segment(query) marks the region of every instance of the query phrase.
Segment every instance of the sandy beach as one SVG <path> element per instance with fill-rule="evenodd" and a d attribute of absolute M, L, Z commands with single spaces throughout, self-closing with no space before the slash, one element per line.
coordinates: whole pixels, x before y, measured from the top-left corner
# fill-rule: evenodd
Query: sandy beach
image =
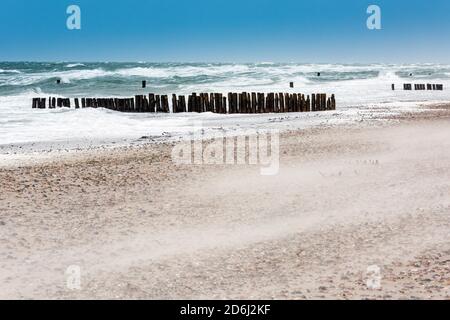
<path fill-rule="evenodd" d="M 450 105 L 438 105 L 419 113 L 407 114 L 367 122 L 285 131 L 280 138 L 280 169 L 277 175 L 263 176 L 256 165 L 176 165 L 170 157 L 174 142 L 65 153 L 2 164 L 0 168 L 0 294 L 1 299 L 248 299 L 450 299 Z M 81 269 L 80 288 L 72 291 L 67 285 L 67 270 L 72 265 Z M 377 287 L 367 286 L 371 270 L 379 270 Z"/>

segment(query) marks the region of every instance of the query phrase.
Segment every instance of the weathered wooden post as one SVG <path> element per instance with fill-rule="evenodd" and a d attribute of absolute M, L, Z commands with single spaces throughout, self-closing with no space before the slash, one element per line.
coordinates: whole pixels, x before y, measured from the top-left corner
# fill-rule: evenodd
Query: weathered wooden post
<path fill-rule="evenodd" d="M 315 94 L 311 94 L 311 111 L 314 112 L 316 111 L 316 98 Z"/>
<path fill-rule="evenodd" d="M 183 95 L 179 97 L 180 100 L 181 112 L 186 112 L 186 103 L 185 96 Z"/>
<path fill-rule="evenodd" d="M 395 89 L 395 84 L 392 84 L 391 87 L 394 92 Z"/>
<path fill-rule="evenodd" d="M 146 88 L 146 84 L 147 84 L 146 80 L 143 80 L 142 83 L 142 88 Z"/>
<path fill-rule="evenodd" d="M 221 95 L 216 93 L 215 96 L 216 113 L 221 113 L 222 106 L 222 102 Z"/>
<path fill-rule="evenodd" d="M 213 111 L 210 99 L 210 95 L 207 93 L 205 93 L 205 97 L 206 109 L 207 112 L 211 112 Z"/>
<path fill-rule="evenodd" d="M 45 109 L 46 103 L 46 98 L 41 98 L 40 103 L 40 104 L 39 108 L 41 109 Z"/>
<path fill-rule="evenodd" d="M 297 112 L 298 102 L 298 97 L 296 93 L 294 93 L 293 95 L 292 93 L 293 106 L 293 110 L 291 111 L 296 112 Z"/>
<path fill-rule="evenodd" d="M 290 82 L 290 88 L 294 88 L 294 82 Z"/>
<path fill-rule="evenodd" d="M 177 96 L 176 94 L 172 94 L 172 112 L 174 113 L 178 113 L 179 111 L 179 106 L 178 108 L 179 102 L 178 104 Z"/>
<path fill-rule="evenodd" d="M 164 102 L 163 105 L 163 112 L 168 113 L 170 112 L 169 103 L 168 95 L 163 95 L 162 98 Z"/>
<path fill-rule="evenodd" d="M 143 104 L 142 102 L 143 98 L 142 100 L 142 95 L 135 95 L 135 108 L 137 112 L 141 112 L 142 108 L 142 104 Z"/>
<path fill-rule="evenodd" d="M 77 98 L 75 98 L 75 109 L 79 109 L 80 107 L 79 103 L 79 99 Z"/>
<path fill-rule="evenodd" d="M 228 96 L 228 112 L 229 114 L 233 114 L 234 113 L 233 100 L 233 95 L 230 91 L 227 96 Z"/>
<path fill-rule="evenodd" d="M 223 96 L 222 97 L 222 112 L 223 114 L 227 114 L 227 97 Z"/>
<path fill-rule="evenodd" d="M 160 95 L 155 95 L 155 106 L 156 112 L 162 112 L 161 104 L 161 100 Z"/>
<path fill-rule="evenodd" d="M 154 113 L 156 111 L 156 107 L 155 94 L 151 93 L 150 92 L 148 96 L 149 106 L 149 112 Z"/>

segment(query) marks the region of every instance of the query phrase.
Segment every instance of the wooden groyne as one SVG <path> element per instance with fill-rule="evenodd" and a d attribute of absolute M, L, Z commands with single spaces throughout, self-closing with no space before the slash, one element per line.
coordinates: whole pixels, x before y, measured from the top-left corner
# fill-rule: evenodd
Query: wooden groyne
<path fill-rule="evenodd" d="M 137 95 L 131 98 L 73 98 L 73 105 L 70 98 L 33 98 L 32 103 L 32 108 L 38 109 L 53 108 L 86 108 L 104 108 L 121 112 L 130 112 L 153 113 L 159 112 L 166 113 L 198 112 L 196 113 L 208 112 L 228 114 L 276 113 L 293 112 L 310 112 L 332 110 L 336 110 L 336 101 L 333 93 L 329 98 L 325 93 L 306 95 L 299 93 L 269 93 L 243 92 L 241 93 L 228 93 L 226 96 L 220 93 L 193 93 L 187 96 L 172 94 L 170 100 L 168 95 L 159 95 L 151 93 L 147 95 Z"/>
<path fill-rule="evenodd" d="M 443 84 L 414 84 L 406 83 L 404 84 L 403 85 L 403 90 L 409 91 L 413 90 L 413 86 L 414 86 L 414 90 L 421 91 L 428 90 L 432 90 L 443 91 L 444 87 Z M 395 84 L 391 84 L 392 90 L 395 90 Z"/>

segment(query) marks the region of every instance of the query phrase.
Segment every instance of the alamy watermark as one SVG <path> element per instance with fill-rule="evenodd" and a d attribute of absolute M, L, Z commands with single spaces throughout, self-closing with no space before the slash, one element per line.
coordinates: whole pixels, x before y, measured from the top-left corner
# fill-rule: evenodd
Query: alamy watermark
<path fill-rule="evenodd" d="M 66 280 L 66 287 L 70 290 L 81 290 L 81 267 L 77 265 L 72 265 L 67 268 L 65 272 Z"/>
<path fill-rule="evenodd" d="M 367 14 L 371 15 L 367 18 L 366 24 L 368 29 L 371 30 L 380 30 L 382 29 L 381 22 L 381 8 L 377 5 L 370 5 L 367 9 Z"/>
<path fill-rule="evenodd" d="M 225 135 L 225 132 L 216 132 L 206 135 L 201 122 L 195 122 L 190 139 L 176 144 L 172 151 L 172 161 L 178 165 L 241 165 L 245 164 L 252 165 L 259 165 L 261 175 L 276 175 L 279 171 L 279 130 L 243 130 L 240 135 L 235 137 Z"/>
<path fill-rule="evenodd" d="M 376 265 L 372 265 L 367 267 L 366 272 L 366 285 L 369 289 L 374 290 L 380 289 L 381 287 L 381 279 L 382 281 L 381 271 L 380 267 Z"/>
<path fill-rule="evenodd" d="M 80 30 L 81 28 L 81 10 L 79 6 L 77 5 L 71 5 L 67 7 L 66 13 L 69 15 L 66 21 L 66 23 L 67 29 L 72 30 Z"/>

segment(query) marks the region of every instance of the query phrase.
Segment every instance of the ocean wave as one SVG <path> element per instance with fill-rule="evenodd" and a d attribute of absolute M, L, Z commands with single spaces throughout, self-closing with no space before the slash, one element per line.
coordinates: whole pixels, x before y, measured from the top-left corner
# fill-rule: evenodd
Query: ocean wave
<path fill-rule="evenodd" d="M 10 70 L 0 69 L 0 73 L 9 74 L 7 73 L 16 74 L 21 74 L 22 72 L 18 70 Z"/>
<path fill-rule="evenodd" d="M 86 66 L 85 64 L 81 63 L 73 63 L 75 64 L 70 64 L 66 65 L 67 68 L 71 68 L 80 67 Z"/>

